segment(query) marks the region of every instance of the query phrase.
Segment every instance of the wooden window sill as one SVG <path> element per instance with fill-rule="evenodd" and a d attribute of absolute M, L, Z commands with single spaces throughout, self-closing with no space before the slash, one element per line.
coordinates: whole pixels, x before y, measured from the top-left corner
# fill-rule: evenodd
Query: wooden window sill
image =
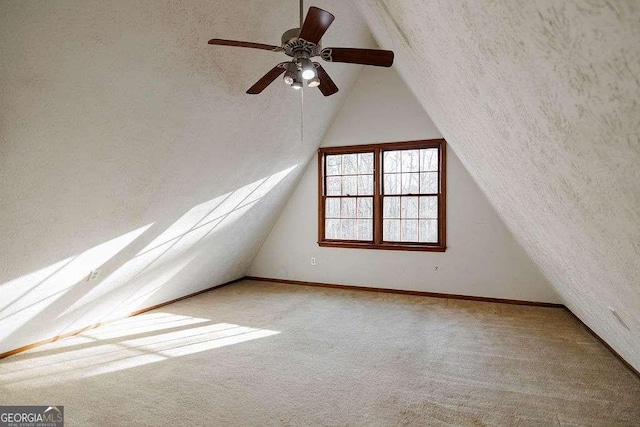
<path fill-rule="evenodd" d="M 386 243 L 379 244 L 366 242 L 356 242 L 348 241 L 350 242 L 330 241 L 321 241 L 317 243 L 321 247 L 348 248 L 363 249 L 386 250 L 413 251 L 436 252 L 446 252 L 446 246 L 418 244 L 408 244 Z"/>

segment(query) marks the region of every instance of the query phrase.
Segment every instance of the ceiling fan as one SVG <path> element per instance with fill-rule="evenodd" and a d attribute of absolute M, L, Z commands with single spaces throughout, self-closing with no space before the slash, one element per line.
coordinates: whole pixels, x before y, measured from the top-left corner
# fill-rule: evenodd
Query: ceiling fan
<path fill-rule="evenodd" d="M 310 7 L 303 23 L 303 0 L 300 0 L 300 27 L 288 30 L 281 36 L 281 46 L 270 45 L 257 43 L 220 39 L 211 39 L 208 43 L 212 45 L 216 45 L 251 48 L 283 53 L 292 58 L 288 61 L 279 63 L 247 90 L 247 94 L 259 94 L 277 78 L 284 73 L 284 82 L 293 88 L 301 90 L 305 81 L 308 87 L 318 87 L 324 96 L 329 96 L 338 92 L 338 88 L 322 66 L 318 62 L 314 62 L 310 59 L 318 56 L 327 61 L 389 67 L 393 64 L 394 55 L 392 51 L 384 50 L 334 47 L 322 48 L 320 40 L 335 18 L 331 13 L 316 7 Z"/>

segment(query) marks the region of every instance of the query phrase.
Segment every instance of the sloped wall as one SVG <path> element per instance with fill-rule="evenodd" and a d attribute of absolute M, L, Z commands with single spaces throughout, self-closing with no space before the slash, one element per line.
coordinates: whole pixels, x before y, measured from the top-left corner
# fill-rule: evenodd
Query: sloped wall
<path fill-rule="evenodd" d="M 150 2 L 79 0 L 34 1 L 0 1 L 0 353 L 225 282 L 243 276 L 297 180 L 360 71 L 358 65 L 326 64 L 342 92 L 325 99 L 318 90 L 308 92 L 305 100 L 307 117 L 304 143 L 300 139 L 300 95 L 278 81 L 258 96 L 245 95 L 246 89 L 286 56 L 265 51 L 208 46 L 209 38 L 220 37 L 277 44 L 283 31 L 298 25 L 298 7 L 282 7 L 269 0 L 243 1 L 154 0 Z M 325 37 L 328 46 L 344 39 L 364 47 L 372 47 L 372 38 L 358 12 L 343 1 L 318 1 L 318 5 L 338 15 Z M 95 281 L 86 281 L 90 271 L 101 270 Z"/>
<path fill-rule="evenodd" d="M 558 298 L 549 284 L 515 241 L 449 146 L 447 157 L 447 251 L 442 253 L 366 250 L 319 247 L 317 241 L 317 162 L 314 158 L 248 272 L 252 276 L 365 286 L 549 302 L 558 302 Z M 332 146 L 438 138 L 442 136 L 415 98 L 393 69 L 372 68 L 365 68 L 321 145 Z M 316 258 L 317 265 L 311 266 L 310 257 Z"/>
<path fill-rule="evenodd" d="M 640 367 L 640 102 L 640 4 L 635 1 L 511 1 L 448 0 L 444 1 L 362 1 L 358 3 L 380 45 L 396 51 L 396 66 L 419 100 L 511 230 L 552 283 L 568 307 L 638 370 Z M 610 307 L 621 317 L 619 322 Z"/>

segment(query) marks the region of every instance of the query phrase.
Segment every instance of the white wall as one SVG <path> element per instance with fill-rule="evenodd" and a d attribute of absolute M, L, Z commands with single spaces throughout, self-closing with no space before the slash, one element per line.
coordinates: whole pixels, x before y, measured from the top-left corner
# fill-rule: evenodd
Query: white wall
<path fill-rule="evenodd" d="M 300 141 L 300 95 L 278 80 L 257 96 L 245 95 L 246 89 L 286 56 L 267 51 L 209 46 L 209 38 L 221 37 L 277 44 L 283 31 L 298 22 L 297 8 L 274 7 L 272 0 L 177 1 L 20 0 L 0 3 L 0 353 L 135 311 L 244 276 L 268 232 L 357 77 L 361 67 L 333 63 L 325 66 L 341 89 L 339 93 L 327 99 L 317 90 L 305 93 L 306 113 L 315 120 L 306 122 L 304 143 Z M 323 37 L 328 46 L 347 39 L 358 45 L 373 47 L 371 35 L 358 13 L 346 1 L 320 0 L 318 5 L 340 16 Z M 94 268 L 102 271 L 98 279 L 88 283 L 87 277 Z"/>
<path fill-rule="evenodd" d="M 449 146 L 447 154 L 447 251 L 442 253 L 324 248 L 317 246 L 317 160 L 312 158 L 302 179 L 249 270 L 251 276 L 423 291 L 558 303 L 558 298 L 548 283 L 518 245 Z M 393 69 L 365 68 L 355 86 L 326 136 L 322 145 L 330 146 L 438 138 L 442 136 L 412 94 Z M 310 266 L 310 257 L 316 257 L 317 266 Z"/>

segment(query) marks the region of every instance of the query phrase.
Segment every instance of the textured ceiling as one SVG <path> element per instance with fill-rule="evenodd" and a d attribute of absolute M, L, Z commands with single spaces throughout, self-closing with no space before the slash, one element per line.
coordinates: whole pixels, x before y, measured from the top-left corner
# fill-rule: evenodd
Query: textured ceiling
<path fill-rule="evenodd" d="M 396 66 L 426 110 L 514 234 L 557 289 L 568 307 L 635 367 L 640 369 L 640 6 L 637 1 L 477 0 L 408 1 L 360 0 L 359 5 L 381 47 L 396 50 Z M 614 308 L 627 326 L 618 321 L 608 307 Z"/>
<path fill-rule="evenodd" d="M 342 91 L 326 99 L 316 89 L 305 96 L 305 141 L 300 141 L 300 95 L 277 80 L 259 96 L 244 95 L 247 88 L 286 56 L 265 51 L 208 46 L 207 41 L 214 37 L 278 44 L 283 31 L 298 26 L 298 1 L 103 0 L 0 1 L 0 223 L 0 352 L 122 313 L 147 306 L 242 276 L 262 243 L 305 163 L 316 149 L 361 69 L 356 65 L 326 64 L 326 68 Z M 314 2 L 337 16 L 323 40 L 326 45 L 376 46 L 359 12 L 347 2 L 334 0 Z M 94 268 L 101 268 L 100 279 L 88 284 L 86 277 Z"/>

